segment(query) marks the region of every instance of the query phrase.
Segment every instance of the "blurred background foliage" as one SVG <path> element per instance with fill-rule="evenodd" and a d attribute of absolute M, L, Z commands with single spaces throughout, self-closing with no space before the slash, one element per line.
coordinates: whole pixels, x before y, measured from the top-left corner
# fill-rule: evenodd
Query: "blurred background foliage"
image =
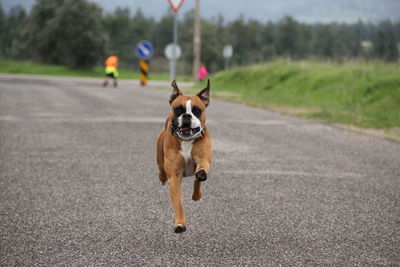
<path fill-rule="evenodd" d="M 153 72 L 168 72 L 168 62 L 165 58 L 163 51 L 166 45 L 172 41 L 172 14 L 168 12 L 159 20 L 144 16 L 140 9 L 133 12 L 126 8 L 119 8 L 111 13 L 104 12 L 98 5 L 82 0 L 38 0 L 29 13 L 17 6 L 6 13 L 0 5 L 0 57 L 9 59 L 26 60 L 83 68 L 102 65 L 104 58 L 113 53 L 119 56 L 122 67 L 137 68 L 137 60 L 134 50 L 136 44 L 141 40 L 150 40 L 155 48 L 155 53 L 151 61 Z M 321 59 L 338 62 L 351 59 L 382 60 L 390 62 L 399 61 L 400 22 L 384 21 L 376 24 L 360 21 L 356 23 L 305 24 L 297 21 L 290 17 L 285 17 L 278 21 L 263 23 L 253 19 L 245 20 L 242 16 L 227 23 L 221 15 L 209 20 L 202 19 L 202 60 L 212 73 L 224 68 L 224 60 L 222 56 L 222 47 L 227 44 L 232 44 L 235 50 L 230 65 L 239 66 L 263 62 L 283 57 L 295 60 L 312 59 Z M 178 68 L 179 74 L 190 74 L 192 69 L 193 53 L 192 45 L 193 37 L 193 11 L 179 15 L 179 43 L 183 52 Z"/>

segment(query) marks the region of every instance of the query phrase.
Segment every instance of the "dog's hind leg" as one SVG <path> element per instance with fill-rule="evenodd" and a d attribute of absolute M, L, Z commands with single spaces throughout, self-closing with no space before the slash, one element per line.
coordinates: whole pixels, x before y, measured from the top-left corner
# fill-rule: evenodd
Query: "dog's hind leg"
<path fill-rule="evenodd" d="M 194 181 L 194 186 L 192 196 L 192 200 L 196 201 L 201 199 L 202 198 L 201 187 L 201 182 L 199 182 L 196 178 Z"/>
<path fill-rule="evenodd" d="M 159 179 L 162 184 L 162 185 L 166 185 L 165 184 L 167 180 L 167 176 L 163 168 L 162 170 L 160 167 L 159 172 Z"/>
<path fill-rule="evenodd" d="M 164 151 L 163 147 L 164 133 L 164 129 L 160 134 L 157 141 L 157 163 L 159 171 L 159 179 L 160 181 L 164 186 L 167 181 L 167 176 L 164 167 Z"/>

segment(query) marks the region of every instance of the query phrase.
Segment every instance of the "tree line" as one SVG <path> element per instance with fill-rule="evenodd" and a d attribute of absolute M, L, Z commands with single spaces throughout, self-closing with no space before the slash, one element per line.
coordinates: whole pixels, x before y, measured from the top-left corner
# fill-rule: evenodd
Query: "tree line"
<path fill-rule="evenodd" d="M 139 8 L 132 14 L 128 8 L 119 8 L 112 12 L 104 12 L 97 4 L 82 0 L 38 0 L 29 13 L 17 6 L 6 13 L 0 5 L 0 57 L 24 60 L 31 60 L 74 67 L 89 67 L 101 64 L 105 57 L 113 53 L 118 55 L 123 66 L 135 66 L 137 61 L 134 50 L 135 45 L 141 40 L 150 40 L 156 49 L 152 61 L 160 65 L 166 63 L 163 52 L 166 45 L 172 41 L 173 15 L 168 12 L 158 21 L 150 17 L 146 17 Z M 202 19 L 202 36 L 201 59 L 211 71 L 221 70 L 224 66 L 222 51 L 224 45 L 231 44 L 235 50 L 230 62 L 234 65 L 246 65 L 271 60 L 277 57 L 287 57 L 295 60 L 313 58 L 339 61 L 358 58 L 377 59 L 392 62 L 399 60 L 400 21 L 383 21 L 379 23 L 372 23 L 360 21 L 356 23 L 322 23 L 306 24 L 287 16 L 276 22 L 271 21 L 264 23 L 241 16 L 234 20 L 226 22 L 221 14 L 213 19 Z M 193 57 L 193 10 L 179 15 L 179 43 L 183 52 L 180 61 L 181 71 L 190 74 Z"/>

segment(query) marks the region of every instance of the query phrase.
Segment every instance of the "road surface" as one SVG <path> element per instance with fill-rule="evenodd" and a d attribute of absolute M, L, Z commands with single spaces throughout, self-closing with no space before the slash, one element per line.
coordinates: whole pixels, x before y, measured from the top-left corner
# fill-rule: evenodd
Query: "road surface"
<path fill-rule="evenodd" d="M 211 99 L 208 115 L 213 141 L 214 160 L 209 178 L 203 185 L 203 201 L 191 202 L 192 177 L 184 180 L 184 202 L 188 223 L 188 231 L 179 235 L 173 233 L 173 217 L 166 186 L 162 186 L 158 180 L 155 159 L 155 142 L 169 108 L 169 91 L 144 88 L 131 81 L 121 81 L 118 88 L 102 88 L 100 79 L 65 78 L 0 75 L 0 266 L 23 265 L 93 265 L 230 266 L 312 266 L 319 265 L 342 266 L 400 266 L 400 144 L 335 128 L 325 123 L 291 117 L 268 111 Z M 164 83 L 152 83 L 160 87 Z"/>

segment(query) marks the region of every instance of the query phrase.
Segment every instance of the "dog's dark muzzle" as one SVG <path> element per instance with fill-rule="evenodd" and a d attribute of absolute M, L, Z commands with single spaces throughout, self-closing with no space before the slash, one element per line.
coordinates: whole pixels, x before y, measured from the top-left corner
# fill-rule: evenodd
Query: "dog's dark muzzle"
<path fill-rule="evenodd" d="M 181 128 L 190 128 L 191 126 L 191 122 L 192 116 L 189 114 L 185 114 L 183 115 L 182 116 L 182 124 Z"/>
<path fill-rule="evenodd" d="M 189 127 L 186 128 L 182 127 L 179 130 L 179 135 L 186 138 L 189 138 L 193 136 L 199 132 L 201 130 L 200 127 L 194 128 L 193 129 Z"/>
<path fill-rule="evenodd" d="M 186 140 L 191 140 L 196 139 L 203 136 L 204 132 L 204 128 L 202 127 L 192 128 L 188 127 L 186 128 L 180 127 L 182 128 L 172 128 L 172 131 L 173 135 L 181 139 Z"/>

